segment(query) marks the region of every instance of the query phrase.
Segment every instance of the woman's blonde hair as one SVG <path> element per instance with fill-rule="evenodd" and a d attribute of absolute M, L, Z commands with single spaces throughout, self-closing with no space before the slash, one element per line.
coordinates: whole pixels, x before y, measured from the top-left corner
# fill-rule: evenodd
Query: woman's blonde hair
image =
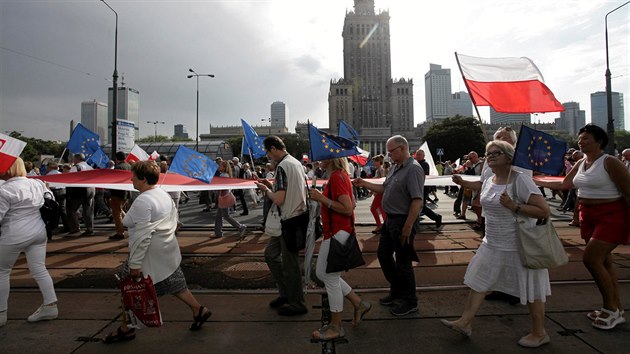
<path fill-rule="evenodd" d="M 12 163 L 11 167 L 3 174 L 9 178 L 18 177 L 25 177 L 27 174 L 24 162 L 20 157 L 17 157 L 13 164 Z"/>
<path fill-rule="evenodd" d="M 225 167 L 225 171 L 224 172 L 228 174 L 229 177 L 233 177 L 232 172 L 232 167 L 230 163 L 230 161 L 225 161 L 225 160 L 220 163 Z"/>
<path fill-rule="evenodd" d="M 490 147 L 494 146 L 498 148 L 508 159 L 511 162 L 513 159 L 515 150 L 513 146 L 509 143 L 504 141 L 499 140 L 495 140 L 490 142 L 486 145 L 486 152 L 488 151 Z"/>
<path fill-rule="evenodd" d="M 347 160 L 344 156 L 344 158 L 339 158 L 329 159 L 329 169 L 332 171 L 338 170 L 342 170 L 346 172 L 347 173 L 349 173 L 349 169 Z"/>

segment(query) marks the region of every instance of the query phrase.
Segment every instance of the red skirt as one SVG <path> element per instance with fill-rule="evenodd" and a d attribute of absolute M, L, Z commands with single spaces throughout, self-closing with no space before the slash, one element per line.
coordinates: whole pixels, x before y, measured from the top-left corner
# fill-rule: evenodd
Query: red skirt
<path fill-rule="evenodd" d="M 615 202 L 597 205 L 579 205 L 580 231 L 582 239 L 588 242 L 591 238 L 602 241 L 622 245 L 628 244 L 630 239 L 630 208 L 623 199 Z"/>

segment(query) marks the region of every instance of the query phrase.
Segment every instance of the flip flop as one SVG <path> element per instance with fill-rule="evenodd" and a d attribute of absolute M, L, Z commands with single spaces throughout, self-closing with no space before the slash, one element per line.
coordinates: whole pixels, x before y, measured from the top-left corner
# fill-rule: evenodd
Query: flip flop
<path fill-rule="evenodd" d="M 199 310 L 198 315 L 193 317 L 194 321 L 191 325 L 189 329 L 192 331 L 196 331 L 200 329 L 201 329 L 202 325 L 209 319 L 212 314 L 205 306 L 201 306 Z M 204 310 L 206 310 L 205 314 Z"/>

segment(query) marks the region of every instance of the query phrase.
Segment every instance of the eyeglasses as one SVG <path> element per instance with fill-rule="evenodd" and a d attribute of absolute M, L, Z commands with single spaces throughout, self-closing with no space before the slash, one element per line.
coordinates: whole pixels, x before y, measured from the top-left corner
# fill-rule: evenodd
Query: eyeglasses
<path fill-rule="evenodd" d="M 396 149 L 404 147 L 402 146 L 404 145 L 400 145 L 390 150 L 388 150 L 388 155 L 391 155 Z"/>
<path fill-rule="evenodd" d="M 497 157 L 504 154 L 503 152 L 499 151 L 495 151 L 493 152 L 486 152 L 486 157 Z"/>

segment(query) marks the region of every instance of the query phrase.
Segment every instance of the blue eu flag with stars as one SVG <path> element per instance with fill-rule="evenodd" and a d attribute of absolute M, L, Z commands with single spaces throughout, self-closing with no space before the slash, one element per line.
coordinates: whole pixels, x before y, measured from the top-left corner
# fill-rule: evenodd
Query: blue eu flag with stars
<path fill-rule="evenodd" d="M 355 143 L 352 141 L 345 138 L 325 133 L 309 123 L 310 152 L 312 161 L 319 161 L 336 158 L 352 156 L 360 154 Z"/>
<path fill-rule="evenodd" d="M 242 151 L 242 155 L 248 155 L 253 154 L 255 158 L 260 158 L 266 155 L 263 142 L 266 137 L 259 136 L 256 132 L 245 120 L 241 119 L 244 135 L 244 139 Z"/>
<path fill-rule="evenodd" d="M 69 141 L 68 140 L 67 148 L 71 153 L 76 154 L 80 153 L 84 154 L 87 159 L 100 149 L 100 139 L 99 135 L 91 131 L 84 126 L 79 122 L 73 131 L 73 132 Z"/>
<path fill-rule="evenodd" d="M 360 145 L 360 137 L 358 133 L 351 125 L 346 122 L 342 120 L 341 119 L 339 126 L 339 136 L 350 140 L 354 142 L 358 145 Z"/>
<path fill-rule="evenodd" d="M 522 125 L 520 132 L 513 161 L 513 165 L 554 176 L 560 175 L 564 167 L 564 161 L 563 157 L 566 152 L 566 142 L 551 135 Z"/>
<path fill-rule="evenodd" d="M 176 173 L 202 181 L 208 183 L 212 180 L 219 166 L 215 162 L 205 155 L 184 146 L 180 145 L 173 158 L 168 171 Z"/>
<path fill-rule="evenodd" d="M 106 153 L 99 147 L 99 149 L 94 152 L 86 161 L 88 164 L 95 165 L 99 168 L 103 169 L 106 168 L 110 160 Z"/>

